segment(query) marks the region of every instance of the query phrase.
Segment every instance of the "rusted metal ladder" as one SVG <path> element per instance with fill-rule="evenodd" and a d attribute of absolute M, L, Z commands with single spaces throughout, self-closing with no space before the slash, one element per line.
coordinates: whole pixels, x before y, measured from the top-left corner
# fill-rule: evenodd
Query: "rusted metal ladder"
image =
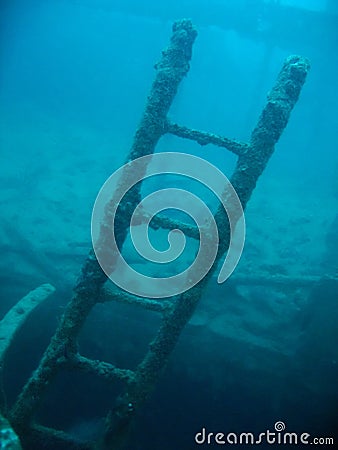
<path fill-rule="evenodd" d="M 183 329 L 191 317 L 209 280 L 215 271 L 217 264 L 229 247 L 230 233 L 226 215 L 220 206 L 215 215 L 220 235 L 220 244 L 215 262 L 207 275 L 196 285 L 176 298 L 159 300 L 137 297 L 117 289 L 108 289 L 105 285 L 107 278 L 101 269 L 92 251 L 87 258 L 80 278 L 58 328 L 42 358 L 38 367 L 27 382 L 14 405 L 6 415 L 15 431 L 29 448 L 52 447 L 78 449 L 121 449 L 126 448 L 135 413 L 149 396 L 164 368 L 176 344 Z M 191 139 L 202 145 L 212 144 L 228 149 L 239 157 L 231 180 L 244 209 L 259 178 L 264 170 L 277 142 L 287 123 L 291 112 L 297 101 L 309 68 L 308 60 L 299 56 L 291 56 L 285 62 L 274 86 L 270 92 L 265 106 L 248 143 L 244 143 L 217 135 L 180 126 L 168 120 L 167 115 L 180 83 L 189 70 L 192 48 L 197 33 L 189 19 L 174 23 L 170 45 L 162 53 L 162 58 L 156 66 L 157 72 L 140 125 L 136 132 L 131 150 L 127 158 L 127 162 L 153 153 L 160 138 L 168 132 L 182 138 Z M 125 389 L 117 399 L 107 417 L 105 434 L 98 443 L 78 443 L 64 432 L 44 427 L 34 422 L 34 416 L 49 385 L 57 373 L 65 367 L 92 373 L 113 383 L 116 379 L 125 381 Z M 92 360 L 80 355 L 77 343 L 78 335 L 86 318 L 95 304 L 113 300 L 134 305 L 157 312 L 162 315 L 161 325 L 145 356 L 135 370 L 120 369 L 107 362 Z M 141 199 L 139 183 L 123 201 L 119 208 L 119 221 L 117 229 L 117 240 L 121 249 L 126 237 L 132 212 Z M 157 217 L 152 220 L 152 227 L 170 229 L 179 228 L 192 237 L 198 236 L 197 229 L 168 218 Z"/>

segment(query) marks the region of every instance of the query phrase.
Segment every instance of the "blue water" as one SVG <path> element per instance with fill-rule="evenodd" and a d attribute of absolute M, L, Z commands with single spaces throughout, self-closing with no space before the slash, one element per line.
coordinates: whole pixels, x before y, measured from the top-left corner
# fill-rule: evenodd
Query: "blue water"
<path fill-rule="evenodd" d="M 236 274 L 241 277 L 282 275 L 291 277 L 337 275 L 338 123 L 337 48 L 338 12 L 335 0 L 292 1 L 150 0 L 2 1 L 0 5 L 0 75 L 1 217 L 0 221 L 1 273 L 1 317 L 30 290 L 47 281 L 56 286 L 58 292 L 35 312 L 16 337 L 5 362 L 4 385 L 9 406 L 36 366 L 55 329 L 91 245 L 90 222 L 94 201 L 103 183 L 126 159 L 155 73 L 154 66 L 169 41 L 174 18 L 190 17 L 198 30 L 190 70 L 180 87 L 169 114 L 177 123 L 247 142 L 285 58 L 292 53 L 308 57 L 312 65 L 309 75 L 288 124 L 246 210 L 247 240 Z M 193 437 L 204 428 L 211 432 L 264 432 L 280 420 L 286 423 L 286 431 L 307 432 L 313 436 L 338 438 L 338 374 L 337 281 L 327 280 L 317 285 L 296 286 L 216 284 L 215 279 L 208 287 L 197 310 L 183 334 L 157 389 L 140 414 L 130 443 L 131 450 L 189 450 L 204 446 L 196 444 Z M 108 304 L 94 309 L 81 334 L 81 353 L 124 367 L 135 368 L 160 322 L 155 314 L 139 312 L 129 307 Z M 50 388 L 38 416 L 40 421 L 83 438 L 91 437 L 102 428 L 102 418 L 111 406 L 120 386 L 110 386 L 85 374 L 61 373 Z M 222 148 L 198 145 L 172 136 L 163 136 L 156 151 L 182 151 L 207 159 L 230 177 L 237 158 Z M 185 180 L 184 188 L 207 196 Z M 206 201 L 214 208 L 216 203 L 208 197 Z M 157 181 L 149 187 L 164 187 Z"/>

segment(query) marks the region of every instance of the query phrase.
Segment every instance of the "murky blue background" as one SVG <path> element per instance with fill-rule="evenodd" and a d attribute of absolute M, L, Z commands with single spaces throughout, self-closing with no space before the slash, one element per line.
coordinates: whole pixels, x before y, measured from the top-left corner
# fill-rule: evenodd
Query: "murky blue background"
<path fill-rule="evenodd" d="M 5 378 L 9 404 L 36 365 L 60 317 L 90 245 L 90 220 L 93 203 L 103 182 L 126 158 L 154 76 L 154 65 L 170 38 L 173 19 L 191 17 L 198 30 L 189 75 L 183 80 L 169 114 L 177 123 L 247 141 L 286 56 L 297 53 L 310 58 L 311 69 L 300 99 L 246 210 L 247 242 L 236 275 L 272 277 L 280 274 L 292 277 L 333 275 L 337 269 L 338 128 L 337 43 L 338 8 L 335 1 L 227 1 L 215 0 L 149 1 L 90 0 L 68 1 L 13 1 L 0 2 L 0 84 L 1 206 L 0 233 L 1 263 L 0 307 L 3 314 L 27 292 L 45 281 L 57 286 L 57 294 L 38 310 L 24 327 L 8 357 Z M 221 286 L 211 283 L 191 323 L 187 327 L 155 394 L 142 411 L 132 446 L 133 450 L 195 449 L 194 434 L 204 426 L 213 431 L 263 431 L 283 419 L 289 431 L 305 431 L 318 436 L 332 436 L 337 429 L 338 371 L 337 336 L 337 282 L 324 282 L 317 286 L 244 286 L 229 283 Z M 83 353 L 125 367 L 135 367 L 155 331 L 159 318 L 117 305 L 103 305 L 92 313 L 81 336 Z M 49 392 L 40 415 L 44 424 L 59 427 L 83 438 L 95 434 L 117 391 L 88 375 L 62 373 Z M 157 151 L 183 151 L 206 158 L 230 176 L 236 159 L 224 149 L 205 147 L 170 136 L 163 137 Z"/>

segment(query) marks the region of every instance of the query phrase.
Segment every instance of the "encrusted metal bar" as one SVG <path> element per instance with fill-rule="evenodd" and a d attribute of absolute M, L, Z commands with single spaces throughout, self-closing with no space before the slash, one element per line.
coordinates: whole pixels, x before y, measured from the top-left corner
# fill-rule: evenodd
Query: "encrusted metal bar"
<path fill-rule="evenodd" d="M 158 215 L 153 217 L 149 225 L 152 228 L 156 230 L 160 228 L 172 230 L 177 229 L 181 230 L 187 236 L 195 239 L 199 239 L 200 233 L 198 228 L 194 225 L 190 225 L 180 221 L 166 217 L 162 215 Z"/>
<path fill-rule="evenodd" d="M 176 344 L 183 329 L 191 317 L 201 297 L 206 284 L 217 268 L 217 264 L 228 248 L 230 240 L 229 226 L 223 210 L 220 206 L 215 216 L 219 225 L 220 241 L 219 251 L 215 263 L 207 276 L 199 283 L 187 292 L 183 293 L 175 304 L 172 312 L 163 322 L 145 357 L 136 370 L 135 379 L 129 384 L 125 393 L 120 396 L 116 402 L 115 408 L 110 415 L 105 438 L 104 449 L 112 449 L 117 450 L 124 449 L 129 435 L 129 429 L 135 415 L 135 411 L 141 406 L 151 393 Z M 258 180 L 274 150 L 275 145 L 288 122 L 289 116 L 298 99 L 301 90 L 309 70 L 309 63 L 305 58 L 298 56 L 291 56 L 286 60 L 275 85 L 269 94 L 267 103 L 251 136 L 250 147 L 244 154 L 240 155 L 231 181 L 241 201 L 243 208 L 245 208 Z"/>
<path fill-rule="evenodd" d="M 208 144 L 212 144 L 221 147 L 225 148 L 238 156 L 244 154 L 247 149 L 248 149 L 249 145 L 245 143 L 239 141 L 203 131 L 193 129 L 173 123 L 168 121 L 166 128 L 167 132 L 182 138 L 192 140 L 203 146 Z"/>
<path fill-rule="evenodd" d="M 83 266 L 81 276 L 74 290 L 74 294 L 66 309 L 58 328 L 42 358 L 38 367 L 25 385 L 11 411 L 11 422 L 16 431 L 22 436 L 26 436 L 34 414 L 42 399 L 46 388 L 58 371 L 65 353 L 75 354 L 77 346 L 77 337 L 88 314 L 101 297 L 101 289 L 106 280 L 106 276 L 99 265 L 94 255 L 91 251 Z M 190 20 L 182 20 L 174 24 L 170 45 L 162 53 L 162 58 L 156 66 L 157 71 L 140 125 L 136 132 L 131 150 L 127 158 L 130 161 L 141 156 L 153 153 L 159 139 L 164 133 L 164 125 L 167 119 L 167 113 L 176 94 L 179 84 L 188 71 L 192 52 L 192 46 L 197 34 Z M 125 198 L 120 206 L 119 223 L 119 228 L 116 233 L 116 241 L 121 247 L 127 235 L 130 215 L 140 200 L 140 183 Z"/>
<path fill-rule="evenodd" d="M 28 316 L 32 313 L 34 309 L 55 292 L 55 288 L 49 284 L 44 284 L 29 293 L 16 304 L 10 310 L 3 318 L 0 322 L 0 385 L 2 385 L 2 377 L 4 365 L 4 360 L 7 352 L 18 331 L 28 318 Z M 5 404 L 5 400 L 1 389 L 0 394 L 0 410 L 2 410 Z"/>
<path fill-rule="evenodd" d="M 109 363 L 103 361 L 97 360 L 93 360 L 77 354 L 70 358 L 69 365 L 82 371 L 94 374 L 101 378 L 111 381 L 118 379 L 124 381 L 130 381 L 133 379 L 134 375 L 133 371 L 126 369 L 121 369 Z"/>
<path fill-rule="evenodd" d="M 138 297 L 113 287 L 111 286 L 103 288 L 101 299 L 100 302 L 115 301 L 121 303 L 132 305 L 144 308 L 144 309 L 162 313 L 167 312 L 172 308 L 173 301 L 159 300 L 155 300 Z"/>
<path fill-rule="evenodd" d="M 239 156 L 237 166 L 232 178 L 232 183 L 241 200 L 243 208 L 245 207 L 256 185 L 257 180 L 262 173 L 266 165 L 274 150 L 274 148 L 288 122 L 290 114 L 298 99 L 303 84 L 309 69 L 309 63 L 307 59 L 296 55 L 292 55 L 286 59 L 275 86 L 268 94 L 267 103 L 263 110 L 256 126 L 251 135 L 249 150 L 244 154 Z"/>
<path fill-rule="evenodd" d="M 55 292 L 55 288 L 49 284 L 44 284 L 30 292 L 16 304 L 10 310 L 3 318 L 0 322 L 0 368 L 1 368 L 3 360 L 10 345 L 19 329 L 24 323 L 35 308 Z"/>

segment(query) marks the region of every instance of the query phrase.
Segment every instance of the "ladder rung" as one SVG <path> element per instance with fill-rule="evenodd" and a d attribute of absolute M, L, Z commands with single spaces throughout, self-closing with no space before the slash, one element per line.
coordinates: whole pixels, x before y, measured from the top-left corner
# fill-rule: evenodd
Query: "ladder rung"
<path fill-rule="evenodd" d="M 152 229 L 157 230 L 161 228 L 171 230 L 178 229 L 184 232 L 185 236 L 195 239 L 199 239 L 199 229 L 194 225 L 187 224 L 178 220 L 172 219 L 166 216 L 162 215 L 156 215 L 151 218 L 149 225 Z M 74 257 L 78 258 L 82 258 L 86 256 L 88 252 L 91 247 L 91 243 L 86 241 L 81 241 L 72 244 L 71 248 L 71 252 L 64 254 L 52 253 L 54 258 L 63 258 L 67 257 L 74 259 Z M 138 225 L 145 223 L 148 218 L 147 216 L 138 216 Z M 84 249 L 83 251 L 80 249 Z"/>
<path fill-rule="evenodd" d="M 101 302 L 114 301 L 121 303 L 139 306 L 145 309 L 153 311 L 158 312 L 164 313 L 168 311 L 172 308 L 173 301 L 163 300 L 152 300 L 135 296 L 124 291 L 116 289 L 112 287 L 104 287 L 103 289 L 102 298 Z"/>
<path fill-rule="evenodd" d="M 249 144 L 241 142 L 237 140 L 231 139 L 211 133 L 193 129 L 173 123 L 168 121 L 166 127 L 167 132 L 182 138 L 193 140 L 199 144 L 203 146 L 209 144 L 213 144 L 217 146 L 225 148 L 238 156 L 242 155 L 249 148 Z"/>
<path fill-rule="evenodd" d="M 184 232 L 186 236 L 196 239 L 199 239 L 199 228 L 194 225 L 190 225 L 183 222 L 160 215 L 156 215 L 151 219 L 149 226 L 156 230 L 160 228 L 173 230 L 174 229 L 178 229 Z"/>
<path fill-rule="evenodd" d="M 94 374 L 109 381 L 118 379 L 127 382 L 131 382 L 135 375 L 133 371 L 128 369 L 121 369 L 109 363 L 103 361 L 90 359 L 78 354 L 72 356 L 70 363 L 71 366 L 83 371 Z"/>

